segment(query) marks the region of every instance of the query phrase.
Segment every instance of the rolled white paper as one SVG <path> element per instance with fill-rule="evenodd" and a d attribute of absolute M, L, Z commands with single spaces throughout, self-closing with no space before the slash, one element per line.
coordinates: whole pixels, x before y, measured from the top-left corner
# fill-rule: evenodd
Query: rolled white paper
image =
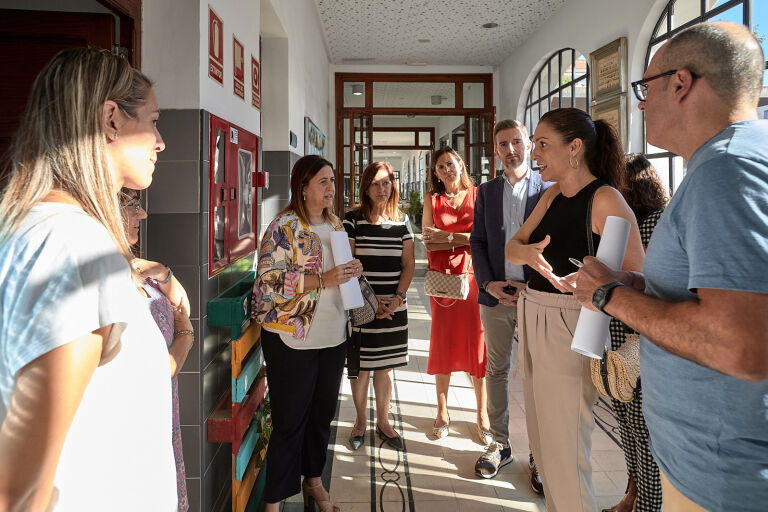
<path fill-rule="evenodd" d="M 583 355 L 597 359 L 602 359 L 604 349 L 610 348 L 609 324 L 611 316 L 582 307 L 571 345 L 572 350 Z M 606 220 L 597 252 L 595 257 L 613 270 L 620 270 L 624 259 L 630 228 L 630 223 L 622 218 L 614 216 L 608 216 Z"/>
<path fill-rule="evenodd" d="M 353 259 L 348 236 L 346 231 L 332 231 L 330 239 L 334 262 L 336 266 L 349 262 Z M 362 293 L 357 278 L 354 277 L 345 283 L 339 285 L 342 301 L 345 309 L 348 310 L 364 306 Z"/>

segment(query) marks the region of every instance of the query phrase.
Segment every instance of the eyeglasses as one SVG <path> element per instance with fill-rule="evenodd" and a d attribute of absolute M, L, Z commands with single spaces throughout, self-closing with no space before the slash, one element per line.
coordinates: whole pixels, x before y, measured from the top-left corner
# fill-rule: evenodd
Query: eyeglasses
<path fill-rule="evenodd" d="M 134 214 L 138 214 L 141 207 L 139 202 L 135 202 L 135 203 L 124 204 L 120 207 L 130 211 L 132 209 Z"/>
<path fill-rule="evenodd" d="M 632 89 L 637 99 L 642 102 L 646 101 L 647 98 L 648 82 L 659 78 L 673 75 L 679 70 L 673 69 L 660 74 L 636 81 L 631 83 Z M 703 78 L 701 75 L 691 72 L 691 76 L 695 79 Z"/>

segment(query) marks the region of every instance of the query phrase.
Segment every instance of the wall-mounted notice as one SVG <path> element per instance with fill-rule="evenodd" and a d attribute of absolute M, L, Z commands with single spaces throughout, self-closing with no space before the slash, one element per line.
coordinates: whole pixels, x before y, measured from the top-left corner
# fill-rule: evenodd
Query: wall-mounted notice
<path fill-rule="evenodd" d="M 591 100 L 595 103 L 611 98 L 618 94 L 626 92 L 627 56 L 627 40 L 624 36 L 590 53 L 590 60 Z"/>
<path fill-rule="evenodd" d="M 245 99 L 245 94 L 244 81 L 245 77 L 244 66 L 244 47 L 240 41 L 233 35 L 233 82 L 234 94 L 242 99 Z"/>
<path fill-rule="evenodd" d="M 223 39 L 223 22 L 209 4 L 209 32 L 208 36 L 209 44 L 209 52 L 208 75 L 218 83 L 223 85 L 224 72 Z"/>
<path fill-rule="evenodd" d="M 260 64 L 252 54 L 251 57 L 252 85 L 252 106 L 259 110 L 260 110 L 261 106 L 260 93 Z"/>
<path fill-rule="evenodd" d="M 313 123 L 309 117 L 305 117 L 305 155 L 318 155 L 325 158 L 326 154 L 326 138 L 322 131 Z"/>

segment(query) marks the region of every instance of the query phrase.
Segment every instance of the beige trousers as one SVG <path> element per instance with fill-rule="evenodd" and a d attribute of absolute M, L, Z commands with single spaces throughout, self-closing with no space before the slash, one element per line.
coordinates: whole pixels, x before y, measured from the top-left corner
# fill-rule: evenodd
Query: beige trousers
<path fill-rule="evenodd" d="M 660 471 L 660 477 L 662 489 L 663 508 L 664 512 L 707 512 L 707 510 L 689 499 L 674 487 L 664 474 Z"/>
<path fill-rule="evenodd" d="M 592 410 L 597 394 L 590 377 L 588 358 L 570 350 L 570 345 L 577 322 L 580 309 L 578 302 L 571 296 L 527 289 L 522 292 L 518 302 L 519 342 L 518 360 L 523 382 L 527 429 L 532 451 L 544 485 L 548 512 L 596 512 L 597 506 L 592 479 L 592 470 L 590 458 L 592 432 L 595 426 Z"/>

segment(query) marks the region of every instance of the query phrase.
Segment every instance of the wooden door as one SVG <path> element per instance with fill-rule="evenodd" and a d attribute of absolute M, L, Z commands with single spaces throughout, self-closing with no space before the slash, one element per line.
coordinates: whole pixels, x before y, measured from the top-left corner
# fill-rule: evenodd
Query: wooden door
<path fill-rule="evenodd" d="M 359 204 L 359 184 L 360 178 L 366 166 L 371 163 L 372 153 L 373 117 L 367 113 L 356 113 L 350 117 L 342 121 L 347 124 L 344 131 L 345 137 L 343 141 L 343 160 L 337 163 L 336 213 L 341 216 L 349 209 Z"/>
<path fill-rule="evenodd" d="M 4 155 L 12 137 L 16 131 L 25 107 L 29 91 L 37 74 L 50 59 L 62 49 L 87 46 L 111 49 L 115 41 L 115 22 L 112 15 L 104 13 L 80 13 L 14 10 L 1 9 L 0 14 L 0 60 L 3 64 L 0 68 L 0 155 Z"/>
<path fill-rule="evenodd" d="M 464 124 L 465 140 L 465 162 L 474 181 L 477 185 L 495 178 L 495 155 L 493 149 L 493 138 L 494 116 L 493 112 L 477 114 L 466 115 Z"/>

